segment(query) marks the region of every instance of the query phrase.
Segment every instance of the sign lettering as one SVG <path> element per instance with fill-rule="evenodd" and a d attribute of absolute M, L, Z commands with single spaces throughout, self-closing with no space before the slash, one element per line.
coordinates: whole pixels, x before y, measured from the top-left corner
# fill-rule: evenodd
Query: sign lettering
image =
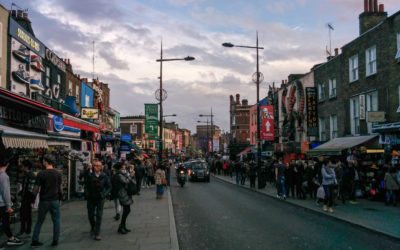
<path fill-rule="evenodd" d="M 307 118 L 307 136 L 317 136 L 318 134 L 318 121 L 317 116 L 318 118 L 317 105 L 317 92 L 315 87 L 307 87 L 306 90 L 306 98 Z"/>

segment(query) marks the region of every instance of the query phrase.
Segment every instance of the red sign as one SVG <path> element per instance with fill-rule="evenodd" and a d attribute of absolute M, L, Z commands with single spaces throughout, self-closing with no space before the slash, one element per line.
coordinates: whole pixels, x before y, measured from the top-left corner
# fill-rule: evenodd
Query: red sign
<path fill-rule="evenodd" d="M 274 115 L 273 106 L 271 105 L 264 105 L 260 107 L 261 111 L 261 122 L 262 120 L 260 134 L 261 140 L 268 141 L 273 141 L 274 139 Z"/>

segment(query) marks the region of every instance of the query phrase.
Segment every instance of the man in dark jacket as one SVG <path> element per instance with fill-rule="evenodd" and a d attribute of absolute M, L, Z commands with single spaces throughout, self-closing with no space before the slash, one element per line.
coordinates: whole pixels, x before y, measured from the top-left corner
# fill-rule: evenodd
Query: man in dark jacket
<path fill-rule="evenodd" d="M 100 230 L 102 218 L 104 203 L 105 199 L 111 190 L 111 183 L 109 178 L 102 170 L 102 163 L 98 160 L 93 163 L 94 172 L 87 174 L 86 186 L 88 195 L 87 200 L 87 204 L 88 216 L 91 227 L 91 235 L 95 237 L 95 240 L 101 240 L 100 234 Z"/>
<path fill-rule="evenodd" d="M 142 180 L 145 174 L 145 170 L 144 163 L 143 161 L 138 161 L 135 165 L 135 174 L 137 190 L 137 195 L 140 195 L 141 186 Z"/>

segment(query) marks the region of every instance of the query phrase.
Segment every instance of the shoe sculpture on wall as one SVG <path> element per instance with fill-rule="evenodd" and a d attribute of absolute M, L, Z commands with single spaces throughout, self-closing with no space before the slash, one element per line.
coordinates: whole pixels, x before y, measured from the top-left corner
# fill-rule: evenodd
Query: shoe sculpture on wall
<path fill-rule="evenodd" d="M 42 63 L 42 58 L 40 56 L 36 55 L 31 55 L 30 60 L 30 62 L 31 68 L 35 69 L 37 71 L 45 72 L 45 71 L 44 67 Z"/>
<path fill-rule="evenodd" d="M 30 83 L 30 79 L 28 78 L 30 78 L 29 73 L 22 69 L 17 70 L 19 71 L 14 71 L 13 70 L 12 75 L 16 81 L 18 81 L 22 83 L 28 84 Z"/>
<path fill-rule="evenodd" d="M 16 58 L 20 61 L 26 63 L 30 63 L 30 55 L 29 51 L 27 47 L 23 45 L 20 45 L 20 48 L 17 50 L 15 50 L 12 52 L 15 58 Z"/>
<path fill-rule="evenodd" d="M 34 90 L 43 91 L 44 89 L 44 87 L 41 82 L 40 78 L 36 76 L 37 77 L 32 77 L 30 80 L 30 88 Z"/>

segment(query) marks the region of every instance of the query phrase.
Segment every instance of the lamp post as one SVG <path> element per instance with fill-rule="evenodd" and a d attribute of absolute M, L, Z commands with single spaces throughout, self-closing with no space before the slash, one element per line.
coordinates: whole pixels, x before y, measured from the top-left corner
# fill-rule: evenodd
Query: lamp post
<path fill-rule="evenodd" d="M 212 107 L 211 109 L 211 113 L 210 115 L 206 115 L 200 114 L 199 117 L 211 117 L 211 151 L 213 155 L 214 150 L 213 146 L 214 132 L 213 120 L 213 116 L 214 116 L 212 112 Z"/>
<path fill-rule="evenodd" d="M 208 130 L 209 122 L 208 117 L 206 121 L 206 122 L 198 120 L 197 122 L 200 123 L 206 123 L 206 135 L 207 137 L 206 136 L 207 140 L 207 144 L 206 148 L 208 148 L 209 135 Z"/>
<path fill-rule="evenodd" d="M 188 56 L 184 58 L 175 58 L 169 59 L 163 58 L 163 52 L 162 43 L 161 41 L 160 59 L 157 59 L 156 62 L 160 62 L 160 78 L 159 76 L 160 82 L 160 86 L 159 90 L 156 91 L 156 99 L 159 100 L 160 109 L 159 124 L 160 128 L 159 145 L 159 158 L 158 160 L 160 166 L 161 164 L 162 160 L 163 142 L 162 144 L 163 136 L 163 123 L 162 119 L 166 116 L 163 116 L 163 103 L 166 99 L 166 92 L 162 87 L 162 66 L 163 62 L 170 61 L 191 61 L 195 60 L 195 58 L 190 56 Z"/>
<path fill-rule="evenodd" d="M 261 125 L 260 116 L 259 93 L 259 89 L 260 81 L 263 81 L 259 79 L 264 77 L 263 76 L 259 71 L 259 51 L 260 49 L 264 49 L 263 47 L 259 47 L 258 42 L 258 32 L 256 32 L 256 46 L 251 46 L 235 45 L 231 43 L 223 43 L 222 46 L 230 48 L 234 47 L 247 48 L 256 49 L 256 72 L 253 76 L 253 81 L 255 81 L 257 88 L 257 140 L 257 167 L 260 168 L 261 166 L 261 146 L 260 144 L 261 140 L 260 133 L 260 123 Z"/>

